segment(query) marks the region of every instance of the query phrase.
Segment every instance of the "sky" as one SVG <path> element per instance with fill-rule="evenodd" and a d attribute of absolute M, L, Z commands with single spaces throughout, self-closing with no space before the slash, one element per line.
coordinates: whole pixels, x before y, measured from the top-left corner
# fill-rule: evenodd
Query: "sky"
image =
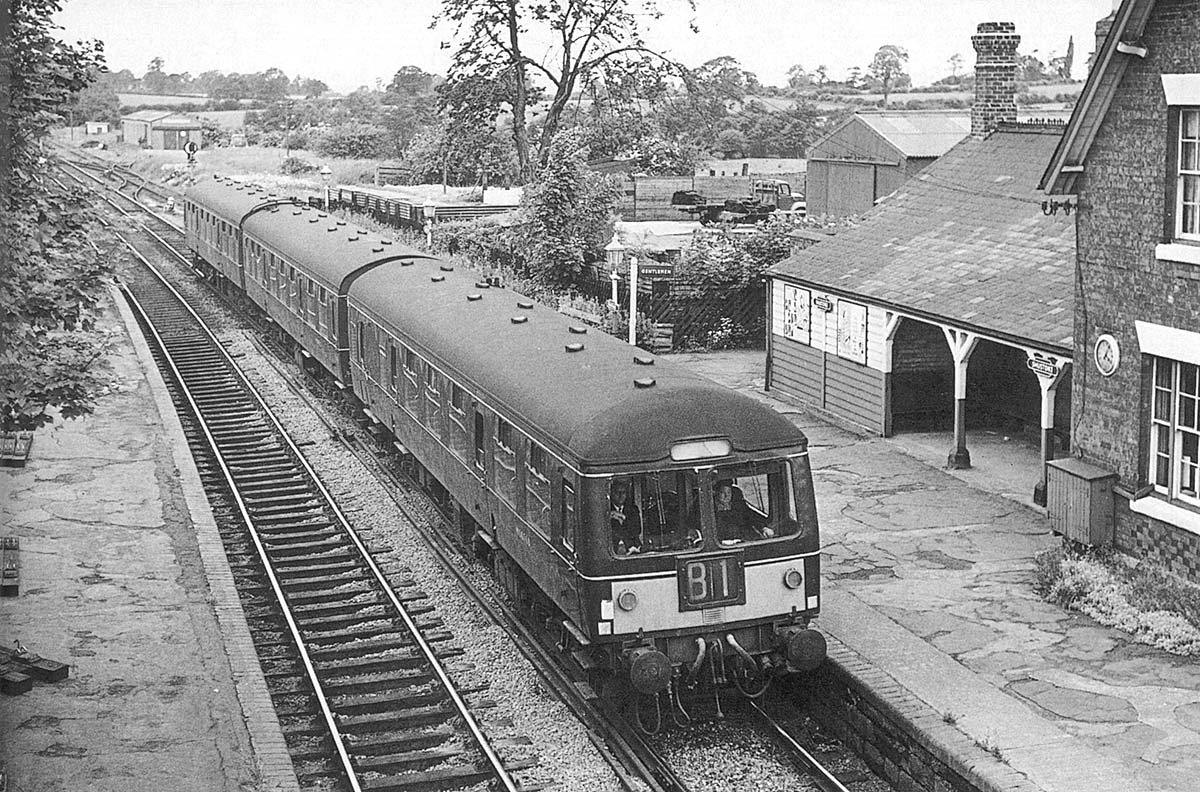
<path fill-rule="evenodd" d="M 441 6 L 439 0 L 62 0 L 59 37 L 67 41 L 101 39 L 111 71 L 126 69 L 141 77 L 153 57 L 163 57 L 165 72 L 258 72 L 275 66 L 291 77 L 299 75 L 324 80 L 335 92 L 388 83 L 399 68 L 411 64 L 436 74 L 445 74 L 453 50 L 441 45 L 452 40 L 454 30 L 444 23 L 430 28 Z M 1075 39 L 1074 77 L 1082 80 L 1087 56 L 1094 48 L 1095 22 L 1112 11 L 1112 0 L 696 0 L 694 13 L 685 0 L 658 0 L 662 19 L 645 18 L 644 33 L 647 45 L 693 68 L 718 56 L 732 56 L 767 85 L 785 85 L 787 69 L 798 63 L 810 71 L 824 64 L 831 79 L 843 79 L 851 66 L 865 67 L 881 44 L 895 44 L 909 51 L 908 70 L 916 85 L 924 85 L 950 74 L 949 58 L 957 53 L 968 71 L 975 61 L 970 38 L 980 21 L 1011 21 L 1022 38 L 1019 51 L 1043 60 L 1065 53 L 1069 36 Z M 700 31 L 693 34 L 688 25 L 693 18 Z"/>

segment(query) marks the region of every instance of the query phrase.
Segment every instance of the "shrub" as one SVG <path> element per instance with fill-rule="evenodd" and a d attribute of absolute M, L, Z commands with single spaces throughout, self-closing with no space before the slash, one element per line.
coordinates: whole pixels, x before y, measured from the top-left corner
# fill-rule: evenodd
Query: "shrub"
<path fill-rule="evenodd" d="M 293 156 L 285 159 L 280 166 L 280 172 L 285 175 L 295 175 L 313 172 L 317 170 L 317 166 L 298 157 Z"/>

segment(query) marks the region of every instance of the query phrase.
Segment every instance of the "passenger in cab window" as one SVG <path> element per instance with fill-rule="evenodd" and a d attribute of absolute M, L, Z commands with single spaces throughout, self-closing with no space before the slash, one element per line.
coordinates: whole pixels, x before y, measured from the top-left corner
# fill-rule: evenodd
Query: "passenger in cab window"
<path fill-rule="evenodd" d="M 770 537 L 775 534 L 766 523 L 764 516 L 759 514 L 748 506 L 741 488 L 731 479 L 722 479 L 717 482 L 714 492 L 714 508 L 719 539 L 723 542 L 738 542 Z"/>
<path fill-rule="evenodd" d="M 612 547 L 617 556 L 641 552 L 642 536 L 642 520 L 641 513 L 630 478 L 618 477 L 611 480 L 609 497 L 610 505 L 609 513 L 612 535 Z"/>

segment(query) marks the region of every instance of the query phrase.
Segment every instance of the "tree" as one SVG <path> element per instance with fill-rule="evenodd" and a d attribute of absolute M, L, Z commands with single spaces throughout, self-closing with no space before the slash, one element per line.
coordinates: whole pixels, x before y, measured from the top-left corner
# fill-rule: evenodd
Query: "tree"
<path fill-rule="evenodd" d="M 728 128 L 717 134 L 716 148 L 729 158 L 739 158 L 745 155 L 748 144 L 746 136 L 740 129 Z"/>
<path fill-rule="evenodd" d="M 68 45 L 54 38 L 52 16 L 60 9 L 57 0 L 26 0 L 0 6 L 0 431 L 33 430 L 52 421 L 55 410 L 65 419 L 91 413 L 96 395 L 106 381 L 105 336 L 95 327 L 106 282 L 112 272 L 112 257 L 102 248 L 110 237 L 98 226 L 96 214 L 83 190 L 59 185 L 51 176 L 56 156 L 46 143 L 51 125 L 61 121 L 63 109 L 103 68 L 102 44 L 96 42 Z"/>
<path fill-rule="evenodd" d="M 73 95 L 70 107 L 73 111 L 74 123 L 85 121 L 97 121 L 115 124 L 120 122 L 120 102 L 116 92 L 107 84 L 98 81 L 88 85 Z"/>
<path fill-rule="evenodd" d="M 540 0 L 443 0 L 443 16 L 453 26 L 460 41 L 450 71 L 450 79 L 470 75 L 485 76 L 494 80 L 506 80 L 513 90 L 507 98 L 513 117 L 512 133 L 523 175 L 529 175 L 533 159 L 526 127 L 530 72 L 536 72 L 550 82 L 552 97 L 542 122 L 536 161 L 544 164 L 570 98 L 592 74 L 613 60 L 651 57 L 670 63 L 644 45 L 638 26 L 638 16 L 645 13 L 657 14 L 653 0 L 648 0 L 634 12 L 626 0 L 600 0 L 544 3 Z M 552 42 L 549 51 L 541 61 L 526 54 L 525 41 Z"/>
<path fill-rule="evenodd" d="M 806 87 L 812 84 L 812 78 L 806 71 L 801 64 L 795 64 L 787 71 L 787 81 L 788 87 L 795 91 Z"/>
<path fill-rule="evenodd" d="M 824 85 L 828 80 L 828 68 L 824 65 L 820 65 L 813 71 L 818 85 Z"/>
<path fill-rule="evenodd" d="M 960 53 L 955 53 L 947 60 L 951 68 L 951 77 L 957 77 L 958 70 L 962 68 L 963 59 Z"/>
<path fill-rule="evenodd" d="M 343 158 L 376 158 L 386 149 L 387 132 L 381 127 L 359 121 L 348 121 L 326 129 L 319 137 L 316 144 L 316 151 L 323 156 Z"/>
<path fill-rule="evenodd" d="M 587 152 L 581 130 L 565 129 L 556 136 L 544 166 L 538 171 L 536 179 L 523 192 L 522 207 L 527 220 L 524 237 L 525 257 L 533 271 L 535 280 L 550 287 L 568 287 L 574 283 L 589 255 L 594 255 L 612 236 L 613 223 L 612 208 L 621 188 L 611 178 L 594 172 L 586 167 Z"/>
<path fill-rule="evenodd" d="M 890 92 L 894 84 L 907 76 L 904 69 L 909 57 L 906 50 L 898 46 L 889 44 L 879 47 L 867 71 L 881 84 L 883 95 L 883 107 L 887 107 Z"/>

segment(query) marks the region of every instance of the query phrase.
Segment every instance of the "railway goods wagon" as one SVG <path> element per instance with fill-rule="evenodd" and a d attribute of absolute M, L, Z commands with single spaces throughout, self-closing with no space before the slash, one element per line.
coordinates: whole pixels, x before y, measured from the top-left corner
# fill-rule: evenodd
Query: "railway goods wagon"
<path fill-rule="evenodd" d="M 243 249 L 247 294 L 298 346 L 302 356 L 309 355 L 342 383 L 349 383 L 349 338 L 346 319 L 346 297 L 354 278 L 388 262 L 429 258 L 426 254 L 372 234 L 309 206 L 289 204 L 274 206 L 251 215 L 243 222 Z"/>
<path fill-rule="evenodd" d="M 793 424 L 765 406 L 604 334 L 571 324 L 567 318 L 443 263 L 411 259 L 372 269 L 354 280 L 348 301 L 354 394 L 446 488 L 458 507 L 459 522 L 492 555 L 497 574 L 518 602 L 540 602 L 561 620 L 564 643 L 574 645 L 576 659 L 599 675 L 624 675 L 641 692 L 657 693 L 672 679 L 706 674 L 754 687 L 780 671 L 810 669 L 824 657 L 824 640 L 806 627 L 819 610 L 819 537 L 805 437 Z"/>
<path fill-rule="evenodd" d="M 183 207 L 185 234 L 188 245 L 195 255 L 223 279 L 222 290 L 233 288 L 238 291 L 244 291 L 240 228 L 245 219 L 259 211 L 291 202 L 256 186 L 216 177 L 189 187 L 184 196 Z"/>

